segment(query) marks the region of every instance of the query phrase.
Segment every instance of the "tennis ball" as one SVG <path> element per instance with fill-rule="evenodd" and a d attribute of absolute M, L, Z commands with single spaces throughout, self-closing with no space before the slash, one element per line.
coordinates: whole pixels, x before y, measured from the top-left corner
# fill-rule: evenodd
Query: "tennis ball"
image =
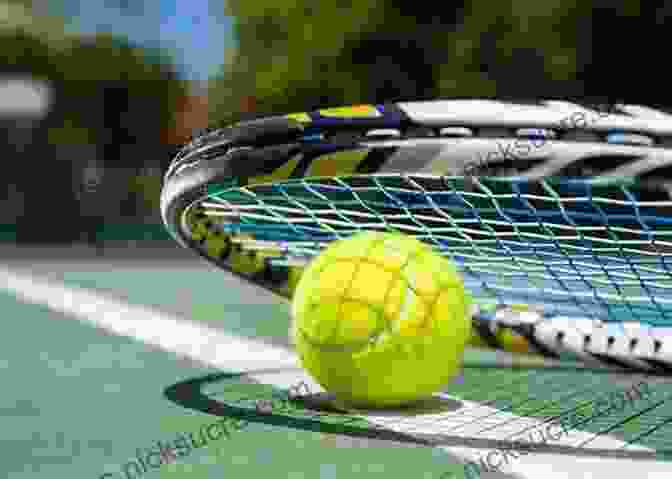
<path fill-rule="evenodd" d="M 471 299 L 466 292 L 461 278 L 451 262 L 417 239 L 395 233 L 365 232 L 332 243 L 307 266 L 297 284 L 292 305 L 292 324 L 290 333 L 303 366 L 323 388 L 340 400 L 356 407 L 391 407 L 428 398 L 448 383 L 461 369 L 464 350 L 471 331 L 470 317 Z"/>

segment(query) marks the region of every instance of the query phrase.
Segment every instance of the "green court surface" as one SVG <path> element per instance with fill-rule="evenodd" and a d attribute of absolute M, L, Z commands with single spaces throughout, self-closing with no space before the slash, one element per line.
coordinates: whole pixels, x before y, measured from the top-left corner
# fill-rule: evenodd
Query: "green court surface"
<path fill-rule="evenodd" d="M 177 382 L 210 374 L 217 371 L 127 338 L 112 335 L 41 306 L 22 303 L 9 294 L 0 293 L 0 305 L 5 321 L 12 323 L 0 337 L 4 377 L 0 409 L 2 413 L 0 477 L 11 479 L 68 477 L 73 478 L 121 478 L 124 465 L 133 460 L 139 447 L 149 454 L 157 441 L 172 442 L 181 434 L 198 433 L 200 427 L 211 424 L 219 418 L 178 406 L 164 397 L 164 390 Z M 192 451 L 177 461 L 140 474 L 130 465 L 131 477 L 188 478 L 288 477 L 293 479 L 350 477 L 437 478 L 448 470 L 461 471 L 444 454 L 429 448 L 393 447 L 371 443 L 365 447 L 340 443 L 323 434 L 258 424 L 252 424 Z M 147 304 L 190 313 L 193 319 L 216 324 L 231 332 L 253 336 L 257 327 L 262 335 L 284 339 L 287 317 L 282 304 L 272 307 L 245 302 L 234 290 L 221 288 L 221 274 L 197 265 L 191 269 L 144 266 L 140 268 L 123 266 L 48 263 L 42 271 L 52 277 L 62 277 L 68 284 L 98 288 L 138 304 Z"/>
<path fill-rule="evenodd" d="M 167 443 L 223 419 L 193 407 L 185 407 L 165 393 L 178 384 L 238 371 L 214 368 L 126 337 L 118 336 L 38 304 L 28 304 L 7 293 L 1 293 L 0 306 L 10 326 L 0 338 L 5 380 L 1 405 L 3 454 L 0 476 L 12 479 L 61 477 L 96 478 L 152 477 L 163 478 L 362 478 L 366 477 L 443 479 L 463 477 L 463 468 L 455 457 L 438 448 L 412 447 L 402 443 L 327 434 L 260 420 L 251 421 L 169 463 L 143 473 L 129 464 L 139 452 L 149 453 L 158 442 Z M 289 314 L 288 305 L 199 262 L 89 260 L 85 262 L 53 260 L 31 263 L 11 262 L 10 269 L 78 288 L 85 288 L 130 304 L 149 306 L 236 336 L 257 339 L 289 349 L 287 337 Z M 496 353 L 469 352 L 465 373 L 446 389 L 452 395 L 515 415 L 542 419 L 590 405 L 594 398 L 623 390 L 639 378 L 579 370 L 569 366 L 550 369 L 530 367 L 502 368 Z M 672 384 L 659 379 L 645 378 L 651 394 L 610 417 L 587 421 L 575 427 L 588 433 L 603 434 L 659 452 L 661 462 L 672 449 Z M 267 393 L 253 387 L 254 381 L 229 380 L 209 382 L 205 392 L 230 407 L 250 408 Z M 482 473 L 482 477 L 500 478 L 509 476 L 497 473 Z M 165 333 L 158 322 L 156 335 Z"/>

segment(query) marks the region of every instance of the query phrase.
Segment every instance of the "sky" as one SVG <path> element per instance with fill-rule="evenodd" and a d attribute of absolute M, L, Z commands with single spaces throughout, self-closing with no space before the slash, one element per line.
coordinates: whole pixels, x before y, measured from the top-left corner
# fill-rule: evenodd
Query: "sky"
<path fill-rule="evenodd" d="M 150 46 L 162 46 L 174 54 L 175 61 L 188 79 L 202 81 L 213 75 L 224 61 L 224 46 L 232 44 L 231 21 L 221 13 L 224 0 L 110 0 L 43 0 L 51 11 L 66 16 L 70 21 L 69 28 L 85 33 L 93 33 L 103 31 L 126 35 L 132 40 Z M 220 6 L 220 11 L 213 11 L 213 6 Z"/>

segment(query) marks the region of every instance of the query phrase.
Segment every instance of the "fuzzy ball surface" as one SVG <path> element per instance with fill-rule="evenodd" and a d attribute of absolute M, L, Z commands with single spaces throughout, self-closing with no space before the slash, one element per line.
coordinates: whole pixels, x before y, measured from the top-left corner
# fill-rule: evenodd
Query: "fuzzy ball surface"
<path fill-rule="evenodd" d="M 452 263 L 421 241 L 399 233 L 363 232 L 332 243 L 307 266 L 298 282 L 293 299 L 291 336 L 303 366 L 323 388 L 340 400 L 357 407 L 371 408 L 392 407 L 429 398 L 449 382 L 461 369 L 464 350 L 471 333 L 471 298 L 465 290 L 461 276 Z"/>

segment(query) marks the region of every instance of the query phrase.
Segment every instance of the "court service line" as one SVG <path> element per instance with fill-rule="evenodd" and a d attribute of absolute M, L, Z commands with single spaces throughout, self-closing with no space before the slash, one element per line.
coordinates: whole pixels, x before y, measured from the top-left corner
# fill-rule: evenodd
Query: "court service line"
<path fill-rule="evenodd" d="M 62 284 L 55 281 L 16 272 L 0 267 L 0 287 L 12 293 L 24 302 L 46 306 L 55 311 L 96 326 L 113 334 L 138 340 L 155 347 L 220 369 L 244 372 L 267 368 L 298 367 L 297 357 L 294 353 L 285 349 L 258 341 L 231 335 L 179 317 L 142 306 L 128 304 L 99 292 Z"/>

